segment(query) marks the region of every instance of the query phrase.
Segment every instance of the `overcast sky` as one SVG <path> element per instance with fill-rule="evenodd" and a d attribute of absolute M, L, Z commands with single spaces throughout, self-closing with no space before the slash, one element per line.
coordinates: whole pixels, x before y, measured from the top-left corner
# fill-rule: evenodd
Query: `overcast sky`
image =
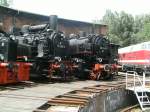
<path fill-rule="evenodd" d="M 47 15 L 58 15 L 58 17 L 63 18 L 76 20 L 92 22 L 94 20 L 101 19 L 105 13 L 106 10 L 109 9 L 113 11 L 118 11 L 116 12 L 124 11 L 131 14 L 136 15 L 148 13 L 150 13 L 150 0 L 13 0 L 13 8 L 25 11 L 42 14 Z"/>

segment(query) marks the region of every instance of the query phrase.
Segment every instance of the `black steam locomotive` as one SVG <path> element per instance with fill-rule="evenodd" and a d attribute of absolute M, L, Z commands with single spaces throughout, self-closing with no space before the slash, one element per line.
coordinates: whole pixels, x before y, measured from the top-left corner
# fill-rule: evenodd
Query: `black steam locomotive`
<path fill-rule="evenodd" d="M 30 80 L 29 79 L 30 63 L 29 63 L 23 59 L 25 61 L 21 61 L 16 58 L 18 58 L 17 55 L 17 49 L 21 47 L 18 47 L 18 43 L 15 38 L 14 36 L 11 36 L 6 33 L 2 31 L 0 31 L 0 85 L 11 83 L 15 83 L 17 82 Z"/>
<path fill-rule="evenodd" d="M 79 78 L 89 78 L 95 80 L 111 78 L 117 73 L 118 69 L 117 61 L 118 55 L 118 45 L 112 44 L 105 36 L 101 35 L 94 35 L 92 34 L 87 36 L 71 34 L 70 36 L 66 37 L 63 32 L 58 31 L 50 29 L 52 28 L 50 24 L 41 24 L 43 25 L 29 26 L 27 25 L 23 26 L 22 31 L 22 35 L 17 37 L 20 47 L 25 47 L 24 51 L 18 51 L 18 55 L 21 56 L 27 56 L 30 61 L 33 65 L 32 67 L 31 74 L 34 74 L 38 76 L 53 78 L 54 77 L 60 77 L 66 79 L 66 78 L 71 76 L 75 76 Z"/>

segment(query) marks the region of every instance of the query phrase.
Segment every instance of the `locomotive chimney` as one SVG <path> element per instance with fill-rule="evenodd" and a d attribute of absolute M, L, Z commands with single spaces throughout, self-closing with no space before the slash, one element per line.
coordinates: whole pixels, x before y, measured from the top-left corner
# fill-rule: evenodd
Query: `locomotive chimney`
<path fill-rule="evenodd" d="M 58 22 L 58 18 L 57 15 L 50 15 L 49 20 L 51 30 L 52 29 L 57 31 L 58 30 L 57 27 L 58 23 L 56 22 Z"/>

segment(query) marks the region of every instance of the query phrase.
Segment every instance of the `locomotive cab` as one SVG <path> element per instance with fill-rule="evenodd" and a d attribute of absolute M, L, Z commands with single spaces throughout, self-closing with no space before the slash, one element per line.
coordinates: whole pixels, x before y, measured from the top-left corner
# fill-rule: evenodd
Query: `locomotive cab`
<path fill-rule="evenodd" d="M 11 61 L 12 62 L 16 61 L 17 53 L 17 43 L 13 40 L 9 38 L 2 38 L 0 41 L 0 60 L 6 62 Z"/>

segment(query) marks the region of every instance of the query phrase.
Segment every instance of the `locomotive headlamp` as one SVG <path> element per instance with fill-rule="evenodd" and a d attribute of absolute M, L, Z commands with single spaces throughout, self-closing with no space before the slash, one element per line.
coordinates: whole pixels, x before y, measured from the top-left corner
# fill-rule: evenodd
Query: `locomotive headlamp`
<path fill-rule="evenodd" d="M 79 60 L 78 57 L 77 59 L 76 57 L 75 60 L 78 64 Z"/>
<path fill-rule="evenodd" d="M 73 61 L 77 62 L 75 63 L 79 63 L 83 62 L 83 60 L 78 58 L 74 58 Z"/>
<path fill-rule="evenodd" d="M 55 57 L 54 59 L 59 62 L 61 62 L 61 57 Z"/>
<path fill-rule="evenodd" d="M 103 61 L 102 58 L 97 58 L 98 63 L 99 62 L 102 62 Z"/>

